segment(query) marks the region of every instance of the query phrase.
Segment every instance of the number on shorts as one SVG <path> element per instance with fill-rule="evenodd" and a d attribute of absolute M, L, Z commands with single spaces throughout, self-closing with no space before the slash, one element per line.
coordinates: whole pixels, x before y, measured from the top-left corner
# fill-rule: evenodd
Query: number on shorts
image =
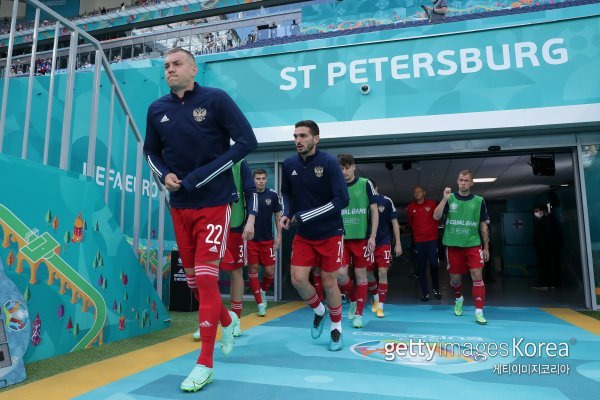
<path fill-rule="evenodd" d="M 384 258 L 386 261 L 391 259 L 391 251 L 389 250 L 384 250 Z"/>
<path fill-rule="evenodd" d="M 271 258 L 275 258 L 274 251 L 272 247 L 268 250 L 270 250 L 270 256 Z"/>
<path fill-rule="evenodd" d="M 240 245 L 239 248 L 239 258 L 244 258 L 244 245 Z"/>
<path fill-rule="evenodd" d="M 338 241 L 338 258 L 341 258 L 343 255 L 343 240 L 339 240 L 341 241 Z"/>
<path fill-rule="evenodd" d="M 365 259 L 368 259 L 370 254 L 368 247 L 369 246 L 363 246 L 364 256 Z"/>
<path fill-rule="evenodd" d="M 481 264 L 484 264 L 484 255 L 482 249 L 479 249 L 480 259 Z"/>
<path fill-rule="evenodd" d="M 221 243 L 219 239 L 223 231 L 223 229 L 222 225 L 218 225 L 208 224 L 206 229 L 210 229 L 210 231 L 205 241 L 207 243 L 219 244 Z M 214 239 L 210 239 L 217 230 L 219 232 L 215 235 Z"/>

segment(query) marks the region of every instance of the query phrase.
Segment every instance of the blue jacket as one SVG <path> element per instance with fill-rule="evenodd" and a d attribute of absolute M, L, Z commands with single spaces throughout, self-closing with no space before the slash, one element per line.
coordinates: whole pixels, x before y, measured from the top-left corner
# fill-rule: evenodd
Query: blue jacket
<path fill-rule="evenodd" d="M 282 211 L 283 215 L 290 218 L 294 216 L 299 225 L 297 233 L 308 240 L 319 240 L 343 234 L 343 226 L 341 210 L 348 206 L 349 200 L 348 190 L 336 158 L 330 154 L 316 150 L 315 155 L 307 157 L 306 161 L 298 154 L 288 158 L 282 163 L 281 192 L 283 207 Z"/>
<path fill-rule="evenodd" d="M 394 219 L 398 219 L 398 213 L 391 199 L 386 196 L 377 194 L 375 197 L 377 202 L 379 214 L 379 222 L 376 237 L 376 246 L 387 244 L 391 243 L 393 234 L 392 227 L 392 222 Z"/>
<path fill-rule="evenodd" d="M 228 204 L 238 199 L 230 168 L 257 147 L 257 141 L 250 125 L 235 103 L 224 91 L 214 88 L 202 87 L 195 83 L 193 90 L 186 92 L 181 100 L 172 92 L 153 102 L 148 108 L 146 134 L 144 145 L 144 154 L 150 167 L 163 183 L 167 173 L 174 173 L 182 182 L 181 189 L 170 194 L 171 206 L 177 208 L 200 208 Z M 236 142 L 231 147 L 230 140 Z"/>

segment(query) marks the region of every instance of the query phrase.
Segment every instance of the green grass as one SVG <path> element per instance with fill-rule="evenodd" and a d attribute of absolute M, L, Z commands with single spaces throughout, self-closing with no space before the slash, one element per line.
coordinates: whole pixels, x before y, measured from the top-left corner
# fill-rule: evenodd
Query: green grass
<path fill-rule="evenodd" d="M 581 313 L 587 316 L 591 317 L 595 319 L 600 320 L 600 311 L 578 311 Z"/>
<path fill-rule="evenodd" d="M 187 334 L 191 335 L 198 327 L 197 312 L 173 312 L 169 312 L 171 319 L 171 326 L 162 330 L 141 336 L 86 349 L 72 353 L 30 363 L 26 365 L 27 380 L 21 384 L 10 386 L 10 389 L 64 372 L 127 353 L 172 339 Z M 242 316 L 257 312 L 257 304 L 253 301 L 244 302 Z M 269 307 L 285 303 L 283 302 L 270 302 Z"/>

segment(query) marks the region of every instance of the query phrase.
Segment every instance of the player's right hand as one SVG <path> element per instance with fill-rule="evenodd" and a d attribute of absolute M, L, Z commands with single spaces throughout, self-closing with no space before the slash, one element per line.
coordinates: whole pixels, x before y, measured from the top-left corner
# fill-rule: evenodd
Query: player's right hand
<path fill-rule="evenodd" d="M 452 192 L 452 189 L 448 187 L 446 187 L 443 194 L 444 200 L 448 200 Z"/>
<path fill-rule="evenodd" d="M 175 192 L 179 190 L 181 187 L 181 180 L 173 173 L 169 173 L 165 178 L 165 186 L 167 190 L 171 192 Z"/>
<path fill-rule="evenodd" d="M 289 217 L 283 216 L 280 219 L 280 226 L 284 229 L 289 230 L 290 225 L 290 221 Z"/>

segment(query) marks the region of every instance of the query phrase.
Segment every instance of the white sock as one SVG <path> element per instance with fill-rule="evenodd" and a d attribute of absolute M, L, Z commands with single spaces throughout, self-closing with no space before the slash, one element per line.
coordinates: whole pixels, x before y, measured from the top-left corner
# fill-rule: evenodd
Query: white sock
<path fill-rule="evenodd" d="M 261 302 L 261 303 L 258 304 L 258 306 L 263 305 L 265 304 Z"/>
<path fill-rule="evenodd" d="M 375 294 L 373 297 L 373 298 L 375 302 L 379 302 L 379 298 L 378 294 Z"/>
<path fill-rule="evenodd" d="M 383 310 L 384 304 L 384 303 L 379 302 L 378 305 L 378 309 L 379 309 Z"/>
<path fill-rule="evenodd" d="M 464 297 L 462 296 L 459 298 L 458 298 L 454 300 L 458 302 L 462 302 L 464 301 Z"/>
<path fill-rule="evenodd" d="M 323 304 L 324 303 L 319 303 L 319 306 L 313 310 L 317 315 L 322 316 L 325 314 L 325 308 Z"/>
<path fill-rule="evenodd" d="M 483 309 L 476 308 L 475 313 L 476 314 L 481 314 L 483 313 Z"/>
<path fill-rule="evenodd" d="M 340 331 L 340 333 L 342 332 L 342 328 L 341 321 L 337 322 L 331 322 L 331 331 L 335 330 L 336 329 Z"/>

